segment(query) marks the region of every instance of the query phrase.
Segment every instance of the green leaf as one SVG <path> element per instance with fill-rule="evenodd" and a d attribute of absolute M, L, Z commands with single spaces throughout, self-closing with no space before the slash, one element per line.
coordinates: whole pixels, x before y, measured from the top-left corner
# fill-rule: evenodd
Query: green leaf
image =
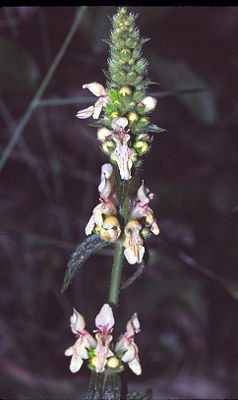
<path fill-rule="evenodd" d="M 11 40 L 0 37 L 0 91 L 13 90 L 19 90 L 28 89 L 34 86 L 39 76 L 39 71 L 35 62 L 29 54 L 25 52 L 22 48 L 12 41 Z"/>
<path fill-rule="evenodd" d="M 112 373 L 108 373 L 105 371 L 104 373 L 100 373 L 92 372 L 89 384 L 89 387 L 87 396 L 87 400 L 121 400 L 121 380 L 119 374 Z"/>
<path fill-rule="evenodd" d="M 159 127 L 156 125 L 149 125 L 147 129 L 148 132 L 152 132 L 159 133 L 166 132 L 167 130 L 163 128 Z"/>
<path fill-rule="evenodd" d="M 73 253 L 67 265 L 67 267 L 63 282 L 61 291 L 64 292 L 68 287 L 72 280 L 74 275 L 85 261 L 86 261 L 88 257 L 96 252 L 103 247 L 107 246 L 112 242 L 108 241 L 101 240 L 97 234 L 94 234 L 89 236 L 86 240 L 79 245 Z"/>
<path fill-rule="evenodd" d="M 126 397 L 126 400 L 152 400 L 153 398 L 153 394 L 152 389 L 149 389 L 139 392 L 128 393 Z"/>

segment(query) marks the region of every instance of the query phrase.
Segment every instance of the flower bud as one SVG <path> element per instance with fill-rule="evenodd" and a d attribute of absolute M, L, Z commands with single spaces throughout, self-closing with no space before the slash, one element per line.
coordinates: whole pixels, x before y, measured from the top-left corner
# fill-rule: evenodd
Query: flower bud
<path fill-rule="evenodd" d="M 99 141 L 104 142 L 106 138 L 112 134 L 112 132 L 106 128 L 105 127 L 100 129 L 97 132 L 97 137 Z"/>
<path fill-rule="evenodd" d="M 149 124 L 149 122 L 148 118 L 144 117 L 143 117 L 138 120 L 140 121 L 138 121 L 136 126 L 139 127 L 143 127 Z"/>
<path fill-rule="evenodd" d="M 112 119 L 113 118 L 119 117 L 118 113 L 116 112 L 112 112 L 111 115 Z"/>
<path fill-rule="evenodd" d="M 119 91 L 119 95 L 121 95 L 123 97 L 130 96 L 131 94 L 131 89 L 128 87 L 122 87 Z"/>
<path fill-rule="evenodd" d="M 135 45 L 135 40 L 132 38 L 127 38 L 126 41 L 126 46 L 130 48 L 133 48 Z"/>
<path fill-rule="evenodd" d="M 141 155 L 147 152 L 149 148 L 148 144 L 146 142 L 142 141 L 139 141 L 135 143 L 134 147 L 139 154 Z"/>
<path fill-rule="evenodd" d="M 107 362 L 107 366 L 110 368 L 116 368 L 118 367 L 120 363 L 118 358 L 114 357 L 110 357 Z"/>
<path fill-rule="evenodd" d="M 143 98 L 141 102 L 138 104 L 143 106 L 145 107 L 144 110 L 145 112 L 149 112 L 154 110 L 156 106 L 157 102 L 158 101 L 154 98 L 150 96 L 146 96 L 148 97 Z"/>
<path fill-rule="evenodd" d="M 132 113 L 129 114 L 128 118 L 129 122 L 132 122 L 130 123 L 135 122 L 138 120 L 138 115 L 137 114 L 132 112 Z"/>
<path fill-rule="evenodd" d="M 127 76 L 127 82 L 130 84 L 134 84 L 135 80 L 137 76 L 137 74 L 133 71 L 132 71 L 128 73 Z"/>
<path fill-rule="evenodd" d="M 114 141 L 112 140 L 108 140 L 104 142 L 102 146 L 102 150 L 107 154 L 109 155 L 115 150 L 115 146 L 116 146 Z"/>
<path fill-rule="evenodd" d="M 122 59 L 127 62 L 131 57 L 131 52 L 128 48 L 124 48 L 123 50 L 122 48 L 120 55 L 121 55 L 121 59 Z"/>

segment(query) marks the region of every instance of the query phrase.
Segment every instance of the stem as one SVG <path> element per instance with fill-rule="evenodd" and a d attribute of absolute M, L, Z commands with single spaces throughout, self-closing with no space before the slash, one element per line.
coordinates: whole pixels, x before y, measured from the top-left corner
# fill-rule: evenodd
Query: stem
<path fill-rule="evenodd" d="M 120 285 L 121 277 L 121 272 L 122 270 L 124 253 L 123 242 L 122 240 L 121 240 L 117 242 L 115 251 L 114 256 L 113 267 L 112 271 L 110 287 L 109 298 L 109 303 L 110 303 L 116 306 L 118 301 Z"/>
<path fill-rule="evenodd" d="M 13 136 L 5 148 L 0 160 L 0 172 L 7 161 L 10 155 L 12 150 L 17 143 L 34 110 L 38 104 L 38 102 L 41 98 L 51 79 L 66 50 L 78 28 L 80 22 L 87 7 L 83 6 L 76 11 L 75 19 L 73 23 L 67 36 L 62 46 L 56 56 L 47 73 L 31 102 L 28 107 L 19 124 L 16 128 Z"/>
<path fill-rule="evenodd" d="M 108 302 L 115 306 L 117 305 L 119 296 L 121 277 L 121 273 L 123 265 L 124 251 L 123 243 L 124 239 L 123 237 L 122 239 L 117 241 L 114 255 L 113 266 L 112 270 L 110 287 L 109 298 Z M 118 201 L 121 207 L 121 212 L 120 212 L 123 222 L 123 229 L 126 224 L 128 219 L 129 207 L 129 191 L 131 183 L 131 179 L 130 181 L 121 180 L 119 173 L 118 168 L 114 169 L 116 180 L 116 192 Z"/>

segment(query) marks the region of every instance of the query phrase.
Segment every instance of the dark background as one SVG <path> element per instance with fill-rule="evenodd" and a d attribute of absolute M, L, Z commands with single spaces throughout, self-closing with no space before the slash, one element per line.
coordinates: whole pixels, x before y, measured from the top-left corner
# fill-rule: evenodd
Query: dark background
<path fill-rule="evenodd" d="M 145 158 L 140 174 L 155 196 L 151 205 L 159 222 L 161 234 L 147 241 L 148 264 L 143 276 L 121 294 L 119 313 L 115 329 L 115 338 L 122 331 L 134 311 L 138 312 L 143 331 L 136 337 L 143 369 L 142 377 L 136 377 L 126 366 L 126 374 L 130 388 L 141 389 L 153 386 L 156 400 L 162 398 L 238 398 L 237 376 L 238 358 L 237 342 L 238 322 L 237 224 L 238 220 L 237 139 L 238 7 L 129 7 L 129 11 L 141 12 L 137 22 L 143 36 L 152 37 L 144 46 L 144 55 L 149 61 L 149 77 L 161 85 L 150 85 L 150 93 L 158 97 L 158 106 L 151 116 L 152 121 L 169 131 L 155 136 L 151 151 Z M 88 7 L 79 27 L 42 98 L 52 99 L 51 103 L 41 103 L 34 112 L 0 174 L 1 255 L 0 328 L 0 358 L 2 370 L 0 377 L 0 397 L 16 399 L 63 398 L 84 398 L 89 375 L 86 364 L 76 376 L 69 372 L 69 358 L 63 357 L 64 350 L 75 342 L 68 324 L 73 305 L 85 316 L 88 331 L 94 329 L 94 319 L 100 308 L 107 301 L 112 261 L 112 250 L 108 248 L 90 258 L 65 294 L 59 293 L 66 265 L 72 251 L 85 238 L 84 228 L 92 209 L 98 202 L 97 186 L 99 182 L 101 165 L 107 161 L 96 140 L 96 129 L 88 126 L 89 120 L 79 120 L 74 116 L 78 110 L 92 104 L 87 91 L 82 90 L 82 84 L 94 81 L 106 83 L 101 68 L 107 68 L 108 47 L 101 39 L 109 37 L 111 26 L 107 16 L 116 12 L 116 7 Z M 13 7 L 0 9 L 0 150 L 4 150 L 64 40 L 74 19 L 77 7 Z M 125 263 L 123 279 L 130 276 L 136 268 Z M 64 99 L 72 104 L 58 104 L 57 99 Z"/>

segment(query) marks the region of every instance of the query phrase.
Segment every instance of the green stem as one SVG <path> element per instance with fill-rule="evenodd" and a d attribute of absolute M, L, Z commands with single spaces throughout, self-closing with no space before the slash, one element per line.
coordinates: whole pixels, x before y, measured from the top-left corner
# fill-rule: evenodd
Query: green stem
<path fill-rule="evenodd" d="M 15 131 L 13 136 L 10 140 L 5 149 L 1 157 L 0 162 L 0 172 L 7 161 L 10 155 L 12 150 L 18 141 L 22 132 L 29 120 L 35 108 L 38 104 L 38 102 L 41 98 L 51 79 L 69 44 L 77 30 L 78 27 L 86 8 L 84 5 L 77 10 L 76 15 L 74 21 L 66 38 L 62 46 L 57 54 L 46 75 L 32 100 L 27 109 Z"/>
<path fill-rule="evenodd" d="M 115 251 L 114 255 L 113 266 L 112 270 L 110 287 L 109 298 L 108 302 L 115 306 L 117 305 L 119 296 L 121 278 L 122 266 L 123 268 L 124 249 L 123 244 L 124 238 L 123 238 L 117 242 Z M 116 181 L 116 192 L 118 201 L 121 207 L 121 213 L 120 211 L 121 218 L 123 222 L 123 227 L 122 225 L 123 230 L 128 220 L 129 208 L 129 191 L 131 183 L 131 179 L 130 181 L 121 180 L 119 173 L 118 168 L 114 169 Z"/>
<path fill-rule="evenodd" d="M 121 274 L 123 264 L 124 250 L 123 245 L 123 241 L 121 240 L 117 242 L 115 251 L 114 256 L 113 267 L 112 271 L 110 287 L 109 298 L 109 303 L 110 303 L 116 306 L 118 302 L 119 292 L 120 288 Z"/>

